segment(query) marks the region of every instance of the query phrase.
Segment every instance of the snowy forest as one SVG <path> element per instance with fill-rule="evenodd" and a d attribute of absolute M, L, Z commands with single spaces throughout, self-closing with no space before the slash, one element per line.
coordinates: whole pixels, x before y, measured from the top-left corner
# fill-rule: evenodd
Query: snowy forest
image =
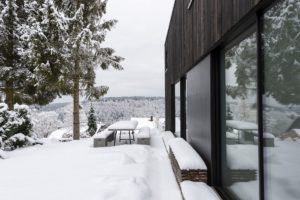
<path fill-rule="evenodd" d="M 109 88 L 105 86 L 95 86 L 95 80 L 96 76 L 95 72 L 96 68 L 104 70 L 111 68 L 122 71 L 121 61 L 124 59 L 116 54 L 113 48 L 103 46 L 107 33 L 116 25 L 117 21 L 113 19 L 105 19 L 107 0 L 86 1 L 82 0 L 0 0 L 0 104 L 0 147 L 9 150 L 22 146 L 38 143 L 37 136 L 33 134 L 32 130 L 34 123 L 31 119 L 29 107 L 20 105 L 46 105 L 65 94 L 73 97 L 73 104 L 69 111 L 72 115 L 73 131 L 73 139 L 80 140 L 80 96 L 88 100 L 96 100 L 106 94 Z"/>
<path fill-rule="evenodd" d="M 82 108 L 80 112 L 80 121 L 82 125 L 86 125 L 88 121 L 89 112 L 91 105 L 95 111 L 95 115 L 97 124 L 101 124 L 107 126 L 117 121 L 122 120 L 130 120 L 132 117 L 149 118 L 152 116 L 156 118 L 164 118 L 165 114 L 165 99 L 161 97 L 107 97 L 97 101 L 90 102 L 86 101 L 81 103 Z M 69 111 L 72 110 L 72 105 L 69 103 L 57 103 L 55 104 L 50 104 L 46 106 L 31 106 L 32 113 L 32 117 L 35 124 L 33 128 L 33 132 L 40 138 L 48 137 L 50 133 L 58 129 L 72 127 L 72 113 Z"/>

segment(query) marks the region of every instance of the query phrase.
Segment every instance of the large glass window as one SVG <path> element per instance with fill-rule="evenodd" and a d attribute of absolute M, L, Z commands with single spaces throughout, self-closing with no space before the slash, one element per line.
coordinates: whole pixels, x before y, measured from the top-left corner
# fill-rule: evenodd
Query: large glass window
<path fill-rule="evenodd" d="M 223 132 L 223 155 L 222 174 L 223 186 L 231 195 L 237 199 L 255 200 L 259 199 L 258 165 L 258 147 L 257 138 L 258 134 L 257 119 L 257 50 L 256 33 L 246 35 L 242 41 L 235 43 L 225 50 L 224 55 L 225 80 L 224 97 L 224 119 L 225 117 Z"/>
<path fill-rule="evenodd" d="M 180 88 L 181 88 L 180 86 L 180 82 L 179 82 L 175 84 L 175 135 L 179 136 L 180 138 L 181 134 L 181 106 L 180 108 L 181 102 L 180 104 L 181 99 L 180 92 L 181 91 Z"/>
<path fill-rule="evenodd" d="M 264 167 L 266 199 L 271 200 L 300 200 L 300 103 L 300 0 L 285 0 L 278 3 L 265 13 L 264 18 L 264 30 L 263 34 L 264 48 L 264 95 L 263 97 L 264 151 L 265 169 Z"/>

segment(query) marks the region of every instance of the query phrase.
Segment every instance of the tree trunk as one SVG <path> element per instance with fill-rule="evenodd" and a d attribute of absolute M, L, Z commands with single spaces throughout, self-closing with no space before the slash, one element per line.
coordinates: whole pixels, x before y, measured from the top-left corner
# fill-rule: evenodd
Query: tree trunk
<path fill-rule="evenodd" d="M 13 109 L 14 111 L 14 94 L 13 81 L 9 80 L 11 81 L 7 81 L 6 83 L 5 94 L 6 98 L 6 102 L 8 106 L 8 110 L 12 111 Z"/>
<path fill-rule="evenodd" d="M 73 102 L 73 139 L 76 140 L 80 140 L 80 124 L 79 107 L 79 79 L 75 79 L 74 81 L 74 85 Z"/>
<path fill-rule="evenodd" d="M 80 96 L 79 89 L 79 76 L 77 70 L 79 67 L 79 62 L 77 59 L 75 62 L 75 75 L 74 82 L 73 99 L 73 139 L 76 140 L 80 140 L 80 124 L 79 107 L 79 100 Z"/>

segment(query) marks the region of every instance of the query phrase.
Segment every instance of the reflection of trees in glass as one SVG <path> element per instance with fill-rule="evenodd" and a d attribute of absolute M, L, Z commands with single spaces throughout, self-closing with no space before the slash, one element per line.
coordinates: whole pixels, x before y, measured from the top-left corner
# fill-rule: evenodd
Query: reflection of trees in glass
<path fill-rule="evenodd" d="M 249 37 L 227 51 L 225 57 L 225 68 L 228 69 L 232 67 L 237 67 L 234 73 L 236 80 L 236 85 L 226 85 L 226 94 L 234 98 L 238 97 L 242 99 L 246 99 L 248 95 L 249 89 L 255 89 L 256 87 L 256 35 L 254 34 Z"/>
<path fill-rule="evenodd" d="M 265 93 L 267 96 L 271 96 L 280 103 L 286 105 L 294 105 L 300 104 L 300 0 L 285 0 L 271 8 L 265 15 L 264 20 L 264 33 L 263 37 L 264 39 L 265 67 L 265 75 L 266 73 L 265 82 Z"/>

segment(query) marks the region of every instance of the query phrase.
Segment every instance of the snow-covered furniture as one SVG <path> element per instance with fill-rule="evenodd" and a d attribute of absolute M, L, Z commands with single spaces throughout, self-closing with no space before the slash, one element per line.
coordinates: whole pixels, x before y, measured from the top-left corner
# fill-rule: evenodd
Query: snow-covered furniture
<path fill-rule="evenodd" d="M 161 133 L 163 141 L 164 144 L 167 151 L 168 153 L 169 151 L 169 142 L 176 137 L 174 135 L 171 131 L 165 131 Z"/>
<path fill-rule="evenodd" d="M 107 128 L 109 131 L 113 131 L 114 135 L 114 146 L 116 142 L 116 135 L 119 130 L 120 132 L 119 137 L 119 141 L 124 140 L 129 140 L 131 145 L 131 142 L 135 140 L 134 137 L 134 131 L 138 125 L 138 122 L 133 120 L 129 121 L 119 121 L 111 125 Z M 123 131 L 127 131 L 129 136 L 129 139 L 121 139 L 121 136 Z M 132 133 L 132 137 L 131 139 L 131 135 Z"/>
<path fill-rule="evenodd" d="M 256 156 L 258 152 L 258 149 L 256 145 L 250 145 L 252 144 L 247 145 L 243 144 L 238 144 L 236 145 L 228 145 L 227 148 L 227 172 L 230 178 L 231 178 L 231 182 L 245 182 L 254 181 L 258 179 L 257 174 L 259 164 L 258 160 Z M 241 155 L 247 155 L 245 156 L 239 156 Z"/>
<path fill-rule="evenodd" d="M 221 200 L 221 199 L 214 189 L 209 186 L 205 183 L 201 182 L 183 181 L 180 185 L 182 194 L 184 200 Z"/>
<path fill-rule="evenodd" d="M 258 130 L 258 125 L 255 123 L 245 121 L 233 120 L 226 120 L 226 126 L 233 129 L 237 130 L 238 140 L 237 142 L 241 144 L 255 143 L 254 142 L 254 132 Z"/>
<path fill-rule="evenodd" d="M 274 147 L 275 145 L 275 137 L 274 135 L 270 133 L 264 132 L 263 135 L 263 141 L 264 147 Z M 254 132 L 254 143 L 257 144 L 258 144 L 258 132 Z"/>
<path fill-rule="evenodd" d="M 172 167 L 176 177 L 177 181 L 179 184 L 183 181 L 190 180 L 190 181 L 203 182 L 207 182 L 207 167 L 203 160 L 197 152 L 193 149 L 191 145 L 181 138 L 174 138 L 176 139 L 172 139 L 169 143 L 169 155 L 171 162 Z"/>
<path fill-rule="evenodd" d="M 114 133 L 113 131 L 105 130 L 101 132 L 94 135 L 93 138 L 93 142 L 94 142 L 93 146 L 96 147 L 102 147 L 107 146 L 107 143 L 114 140 Z"/>
<path fill-rule="evenodd" d="M 150 145 L 150 128 L 148 127 L 142 127 L 141 129 L 140 127 L 137 137 L 137 144 L 148 145 Z"/>

